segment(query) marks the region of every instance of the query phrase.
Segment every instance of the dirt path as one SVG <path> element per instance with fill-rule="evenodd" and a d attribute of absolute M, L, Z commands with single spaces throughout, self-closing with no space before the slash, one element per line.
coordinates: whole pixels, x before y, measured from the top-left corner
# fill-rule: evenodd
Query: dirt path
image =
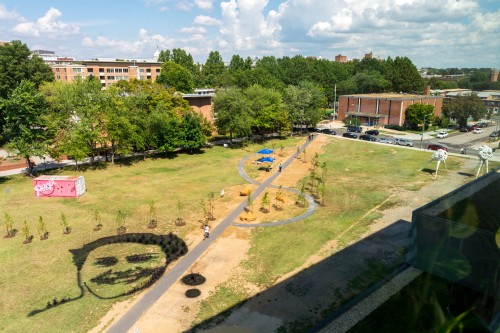
<path fill-rule="evenodd" d="M 187 298 L 184 293 L 190 288 L 178 280 L 139 320 L 135 326 L 141 333 L 162 331 L 169 332 L 183 332 L 191 326 L 202 302 L 220 285 L 241 274 L 240 264 L 247 256 L 247 252 L 250 248 L 250 229 L 244 229 L 231 226 L 224 232 L 196 262 L 189 271 L 195 273 L 199 273 L 206 277 L 206 283 L 195 287 L 201 290 L 201 295 L 197 298 Z M 310 257 L 304 265 L 284 276 L 277 282 L 284 285 L 255 296 L 261 291 L 249 284 L 242 285 L 253 298 L 239 309 L 234 311 L 225 322 L 208 332 L 271 332 L 286 322 L 292 321 L 298 313 L 307 312 L 307 302 L 315 303 L 322 298 L 322 288 L 326 288 L 320 282 L 305 295 L 296 299 L 290 296 L 289 288 L 283 283 L 293 276 L 302 277 L 293 280 L 295 284 L 300 286 L 302 282 L 307 285 L 313 277 L 300 272 L 307 268 L 315 267 L 338 281 L 349 281 L 349 270 L 360 269 L 357 264 L 349 262 L 352 254 L 343 256 L 335 256 L 337 261 L 333 266 L 324 261 L 338 250 L 335 241 L 326 244 L 317 254 Z M 402 191 L 394 194 L 399 198 L 401 205 L 383 211 L 384 216 L 373 224 L 366 237 L 389 226 L 400 219 L 411 220 L 411 212 L 429 201 L 450 191 L 469 180 L 466 176 L 451 172 L 446 174 L 446 182 L 434 181 L 417 192 Z M 295 159 L 276 179 L 273 184 L 294 187 L 300 178 L 308 174 L 311 160 L 315 153 L 321 153 L 323 145 L 330 139 L 324 135 L 318 135 L 308 148 L 306 158 Z M 116 305 L 91 332 L 103 332 L 111 321 L 117 318 L 134 304 L 141 295 Z M 238 195 L 239 188 L 226 189 L 224 207 L 217 207 L 217 211 L 226 213 L 243 200 Z M 464 169 L 472 171 L 477 165 L 477 160 L 466 160 Z M 193 245 L 201 240 L 201 233 L 188 236 L 188 241 Z M 278 299 L 287 303 L 287 310 L 275 303 L 270 304 L 268 299 Z M 343 260 L 343 270 L 328 271 L 340 265 L 339 260 Z M 275 311 L 279 307 L 283 311 Z M 132 328 L 129 332 L 134 332 Z"/>

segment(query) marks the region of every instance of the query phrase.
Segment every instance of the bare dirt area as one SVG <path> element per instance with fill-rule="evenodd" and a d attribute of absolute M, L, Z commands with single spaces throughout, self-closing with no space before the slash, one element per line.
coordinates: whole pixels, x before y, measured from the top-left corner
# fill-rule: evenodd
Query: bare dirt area
<path fill-rule="evenodd" d="M 219 285 L 232 281 L 237 281 L 249 296 L 250 300 L 230 314 L 221 325 L 203 331 L 220 333 L 229 332 L 272 332 L 284 324 L 292 322 L 305 313 L 315 314 L 315 306 L 322 306 L 331 302 L 324 291 L 332 289 L 332 280 L 340 286 L 353 277 L 353 270 L 363 270 L 364 263 L 353 261 L 352 258 L 367 252 L 377 253 L 383 245 L 376 243 L 368 243 L 373 248 L 365 249 L 354 247 L 347 252 L 343 252 L 331 259 L 331 254 L 339 251 L 334 241 L 324 245 L 323 249 L 309 259 L 303 266 L 284 276 L 269 290 L 261 290 L 243 280 L 240 265 L 247 257 L 250 246 L 251 228 L 239 228 L 231 226 L 225 230 L 187 272 L 200 274 L 206 279 L 204 283 L 193 287 L 178 281 L 148 310 L 142 316 L 134 327 L 140 332 L 183 332 L 189 330 L 195 320 L 202 301 L 207 299 Z M 410 221 L 412 211 L 433 199 L 456 188 L 471 179 L 465 174 L 443 172 L 447 182 L 435 181 L 417 191 L 403 191 L 393 194 L 398 200 L 396 205 L 382 211 L 383 216 L 372 225 L 365 238 L 391 226 L 401 219 Z M 273 185 L 287 187 L 295 187 L 298 181 L 309 173 L 312 159 L 316 153 L 321 154 L 322 148 L 330 139 L 326 135 L 318 134 L 308 147 L 306 153 L 298 155 L 275 180 Z M 215 210 L 218 218 L 213 224 L 214 226 L 227 214 L 246 198 L 239 195 L 244 186 L 225 189 L 225 195 Z M 129 300 L 116 304 L 113 308 L 91 332 L 102 332 L 115 320 L 128 310 L 145 292 Z M 256 202 L 253 212 L 256 216 L 255 223 L 279 219 L 279 211 L 271 208 L 268 212 L 259 211 L 260 203 Z M 202 229 L 198 232 L 188 235 L 186 242 L 191 248 L 202 241 Z M 477 165 L 477 160 L 465 160 L 463 169 L 472 171 Z M 186 298 L 186 291 L 193 288 L 199 289 L 201 295 L 195 298 Z M 286 193 L 287 204 L 291 207 L 295 204 L 295 195 Z M 270 174 L 263 171 L 257 180 L 261 181 Z M 409 223 L 398 223 L 398 228 L 407 229 Z M 284 159 L 296 153 L 294 149 L 290 149 Z M 269 189 L 270 195 L 273 199 L 276 189 Z M 290 215 L 290 208 L 282 211 Z M 329 277 L 318 280 L 318 276 Z M 135 332 L 133 327 L 128 332 Z"/>

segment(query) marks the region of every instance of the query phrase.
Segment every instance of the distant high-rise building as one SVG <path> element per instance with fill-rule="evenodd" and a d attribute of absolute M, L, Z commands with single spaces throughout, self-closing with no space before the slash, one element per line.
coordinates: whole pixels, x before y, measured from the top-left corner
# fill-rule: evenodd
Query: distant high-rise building
<path fill-rule="evenodd" d="M 345 63 L 348 62 L 347 56 L 345 56 L 340 54 L 336 56 L 335 57 L 335 62 Z"/>
<path fill-rule="evenodd" d="M 369 52 L 371 53 L 366 53 L 364 56 L 365 59 L 372 59 L 373 57 L 373 52 Z"/>
<path fill-rule="evenodd" d="M 496 82 L 498 81 L 499 71 L 498 69 L 494 68 L 493 68 L 491 72 L 490 81 L 492 82 Z"/>

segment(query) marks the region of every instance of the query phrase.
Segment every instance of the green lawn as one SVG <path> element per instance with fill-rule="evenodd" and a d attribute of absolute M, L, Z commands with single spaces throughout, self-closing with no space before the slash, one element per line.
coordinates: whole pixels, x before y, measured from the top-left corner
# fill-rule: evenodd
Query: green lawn
<path fill-rule="evenodd" d="M 264 145 L 252 145 L 243 149 L 211 148 L 200 154 L 181 154 L 112 166 L 108 165 L 96 170 L 77 171 L 65 170 L 62 175 L 84 175 L 88 193 L 77 199 L 47 198 L 35 198 L 31 179 L 21 176 L 0 178 L 0 220 L 6 212 L 13 217 L 14 227 L 20 231 L 14 238 L 0 238 L 0 325 L 2 332 L 24 332 L 30 330 L 41 332 L 84 332 L 95 326 L 115 301 L 124 301 L 125 297 L 111 298 L 119 295 L 136 282 L 127 281 L 128 285 L 116 286 L 95 296 L 86 291 L 82 298 L 77 278 L 77 270 L 71 250 L 75 250 L 102 237 L 116 235 L 117 224 L 115 220 L 118 210 L 126 212 L 127 232 L 153 232 L 160 235 L 172 232 L 181 238 L 198 227 L 201 216 L 200 199 L 206 200 L 210 192 L 218 193 L 220 189 L 246 183 L 238 174 L 237 165 L 242 158 L 261 149 Z M 345 244 L 355 240 L 376 216 L 368 216 L 358 222 L 366 212 L 382 202 L 397 188 L 418 188 L 430 180 L 429 176 L 417 170 L 428 161 L 430 153 L 335 139 L 320 158 L 328 167 L 327 179 L 326 204 L 307 220 L 279 227 L 254 229 L 250 257 L 245 263 L 249 273 L 246 278 L 262 286 L 269 286 L 281 275 L 301 265 L 308 256 L 319 250 L 324 243 L 336 237 L 354 223 L 359 222 L 357 227 L 342 236 Z M 153 256 L 143 265 L 142 270 L 157 266 L 162 252 L 155 246 L 126 247 L 115 243 L 90 254 L 81 272 L 86 283 L 102 271 L 107 256 L 116 257 L 111 262 L 134 255 L 147 253 Z M 153 231 L 146 226 L 150 202 L 155 203 L 160 221 L 157 229 Z M 267 143 L 265 147 L 296 147 L 299 138 L 290 138 L 284 141 L 277 140 Z M 55 298 L 77 299 L 30 316 L 28 314 L 45 309 L 47 302 Z M 40 240 L 37 231 L 39 215 L 43 217 L 50 235 L 47 240 Z M 32 244 L 23 244 L 22 223 L 26 220 L 34 237 Z M 103 227 L 101 231 L 94 231 L 93 211 L 100 210 Z M 72 229 L 70 234 L 64 235 L 60 220 L 61 213 L 65 214 Z M 459 166 L 458 159 L 448 158 L 448 172 L 456 172 Z M 182 227 L 175 226 L 174 221 L 179 215 L 179 201 L 182 217 L 189 223 Z M 226 288 L 218 288 L 226 294 L 241 295 Z M 280 242 L 285 236 L 290 242 Z"/>

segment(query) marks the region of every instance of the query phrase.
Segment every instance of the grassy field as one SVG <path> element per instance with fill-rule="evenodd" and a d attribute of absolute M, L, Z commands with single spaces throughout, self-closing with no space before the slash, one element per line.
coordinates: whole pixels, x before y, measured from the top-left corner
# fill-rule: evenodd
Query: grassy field
<path fill-rule="evenodd" d="M 0 327 L 3 332 L 21 332 L 32 330 L 43 332 L 84 332 L 93 327 L 116 301 L 122 301 L 124 297 L 112 298 L 122 293 L 123 289 L 99 291 L 102 298 L 86 293 L 80 298 L 81 291 L 77 279 L 77 271 L 71 251 L 104 236 L 116 235 L 117 224 L 116 217 L 119 210 L 125 212 L 127 232 L 153 232 L 157 234 L 173 233 L 182 238 L 200 226 L 198 222 L 202 215 L 200 200 L 207 200 L 208 194 L 232 186 L 242 185 L 246 182 L 238 175 L 237 166 L 240 159 L 261 149 L 263 145 L 252 145 L 242 149 L 228 149 L 216 147 L 195 155 L 180 154 L 145 160 L 134 160 L 114 166 L 105 165 L 98 169 L 82 171 L 66 170 L 58 173 L 64 175 L 84 175 L 88 192 L 78 199 L 34 198 L 32 180 L 22 176 L 0 178 L 0 220 L 6 212 L 11 215 L 18 233 L 14 238 L 0 238 Z M 431 179 L 428 175 L 417 170 L 427 161 L 429 153 L 386 146 L 371 145 L 360 142 L 339 140 L 327 146 L 320 160 L 328 166 L 326 198 L 326 205 L 306 220 L 280 227 L 254 229 L 250 257 L 244 264 L 248 271 L 247 279 L 261 286 L 270 286 L 281 275 L 301 265 L 307 257 L 319 250 L 324 243 L 335 238 L 356 222 L 358 226 L 343 234 L 342 241 L 347 244 L 357 239 L 376 216 L 361 218 L 369 210 L 382 202 L 398 189 L 417 189 Z M 100 268 L 98 264 L 111 250 L 117 259 L 143 253 L 154 254 L 142 269 L 158 266 L 158 249 L 153 246 L 137 248 L 123 246 L 115 244 L 92 254 L 86 261 L 95 265 L 83 267 L 82 276 L 94 276 Z M 153 231 L 147 227 L 149 206 L 154 201 L 160 219 L 158 227 Z M 265 147 L 296 147 L 300 138 L 291 138 L 267 143 Z M 39 215 L 43 217 L 49 236 L 47 240 L 40 240 L 37 233 Z M 31 244 L 23 244 L 22 221 L 26 221 L 34 238 Z M 46 303 L 56 297 L 76 300 L 45 310 Z M 93 212 L 100 211 L 103 227 L 100 231 L 94 231 Z M 72 232 L 64 235 L 60 220 L 61 213 L 65 214 Z M 235 295 L 234 299 L 241 299 L 240 293 L 232 290 L 231 285 L 218 288 L 221 293 Z M 458 159 L 448 158 L 449 173 L 459 169 Z M 187 226 L 177 227 L 174 222 L 180 214 L 187 222 Z M 220 297 L 216 291 L 213 297 Z"/>
<path fill-rule="evenodd" d="M 113 303 L 125 298 L 109 298 L 114 294 L 120 295 L 122 290 L 106 290 L 99 298 L 87 293 L 78 299 L 30 316 L 28 314 L 45 309 L 48 301 L 65 298 L 72 299 L 81 294 L 77 280 L 77 270 L 71 250 L 79 249 L 85 244 L 105 236 L 116 235 L 118 209 L 126 213 L 125 224 L 129 233 L 150 232 L 161 234 L 172 232 L 181 238 L 200 226 L 199 221 L 202 217 L 201 200 L 207 202 L 210 191 L 218 194 L 221 189 L 246 183 L 238 174 L 237 166 L 240 159 L 260 149 L 262 145 L 252 145 L 243 149 L 211 148 L 200 154 L 189 155 L 183 154 L 140 160 L 132 160 L 116 165 L 102 165 L 97 170 L 89 169 L 84 171 L 66 170 L 56 173 L 62 175 L 84 175 L 88 193 L 77 199 L 51 198 L 34 198 L 32 179 L 20 175 L 0 178 L 0 218 L 4 228 L 4 213 L 10 214 L 19 233 L 13 238 L 0 238 L 0 322 L 1 332 L 23 332 L 34 329 L 40 332 L 84 332 L 96 325 L 99 318 L 107 312 Z M 119 258 L 142 253 L 159 253 L 158 249 L 144 247 L 137 249 L 114 244 L 94 253 L 86 261 L 91 262 L 106 256 L 104 250 L 114 249 L 113 257 Z M 158 226 L 155 230 L 148 229 L 148 218 L 149 206 L 153 202 L 156 207 L 159 220 Z M 50 236 L 46 240 L 40 240 L 37 230 L 40 215 Z M 23 244 L 23 221 L 27 222 L 30 234 L 35 236 L 30 244 Z M 94 231 L 93 213 L 97 210 L 100 214 L 103 227 L 100 231 Z M 63 212 L 72 230 L 70 234 L 63 234 L 63 227 L 60 223 Z M 82 277 L 94 275 L 99 268 L 86 265 L 82 271 Z M 277 140 L 268 144 L 297 145 L 298 138 L 285 141 Z M 175 226 L 175 220 L 180 214 L 187 223 L 185 227 Z M 155 259 L 148 262 L 151 267 L 155 265 Z M 216 195 L 216 201 L 224 201 Z M 122 287 L 130 288 L 133 284 Z"/>
<path fill-rule="evenodd" d="M 246 274 L 243 279 L 265 288 L 273 285 L 279 277 L 302 265 L 308 257 L 318 252 L 324 244 L 335 239 L 341 248 L 354 242 L 367 231 L 371 223 L 381 216 L 379 212 L 367 212 L 381 204 L 380 210 L 399 204 L 396 194 L 401 190 L 416 191 L 432 179 L 429 174 L 419 170 L 429 159 L 429 152 L 407 149 L 402 149 L 391 146 L 368 144 L 356 141 L 334 140 L 326 148 L 325 152 L 320 157 L 320 164 L 325 162 L 327 167 L 325 205 L 319 206 L 317 211 L 309 218 L 287 225 L 270 228 L 257 228 L 253 230 L 250 256 L 243 264 Z M 207 305 L 216 303 L 225 294 L 235 295 L 241 292 L 241 282 L 233 281 L 242 277 L 235 277 L 225 284 L 220 286 L 210 297 L 202 302 L 202 306 L 197 318 L 197 324 L 207 320 L 228 308 L 213 309 Z M 450 157 L 447 161 L 448 172 L 457 172 L 461 166 L 461 158 Z M 376 270 L 370 270 L 372 275 L 363 277 L 365 289 L 380 278 Z M 233 306 L 243 299 L 234 298 Z M 428 164 L 430 169 L 436 166 Z M 231 291 L 231 285 L 237 288 Z"/>

